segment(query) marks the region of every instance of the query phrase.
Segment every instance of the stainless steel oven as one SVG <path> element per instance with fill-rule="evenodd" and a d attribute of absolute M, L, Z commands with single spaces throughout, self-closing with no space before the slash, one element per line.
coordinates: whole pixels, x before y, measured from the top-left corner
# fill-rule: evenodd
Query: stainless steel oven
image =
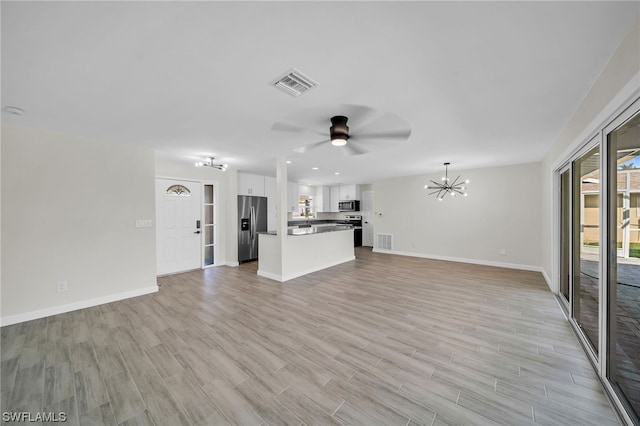
<path fill-rule="evenodd" d="M 346 224 L 354 226 L 354 247 L 358 247 L 362 246 L 362 215 L 346 215 L 343 220 L 337 222 L 341 224 Z"/>

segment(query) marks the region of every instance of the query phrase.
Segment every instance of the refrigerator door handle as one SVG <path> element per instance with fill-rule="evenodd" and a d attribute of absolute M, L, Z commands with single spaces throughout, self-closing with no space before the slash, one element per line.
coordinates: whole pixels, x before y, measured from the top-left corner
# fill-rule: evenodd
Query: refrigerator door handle
<path fill-rule="evenodd" d="M 254 238 L 255 224 L 255 213 L 254 208 L 252 205 L 250 208 L 250 240 L 254 241 L 253 240 Z"/>

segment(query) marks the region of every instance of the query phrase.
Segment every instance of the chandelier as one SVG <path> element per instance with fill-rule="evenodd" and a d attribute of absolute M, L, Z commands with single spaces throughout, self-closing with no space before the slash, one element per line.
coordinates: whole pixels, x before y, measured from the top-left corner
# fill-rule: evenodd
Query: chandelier
<path fill-rule="evenodd" d="M 433 189 L 434 191 L 429 193 L 428 195 L 436 194 L 436 198 L 440 201 L 448 194 L 455 196 L 458 194 L 467 197 L 466 188 L 463 184 L 467 184 L 471 181 L 467 180 L 462 181 L 459 174 L 452 183 L 448 177 L 448 170 L 449 162 L 444 162 L 445 170 L 445 175 L 441 179 L 442 183 L 439 183 L 432 180 L 430 181 L 435 185 L 425 185 L 424 189 Z"/>
<path fill-rule="evenodd" d="M 200 161 L 195 163 L 196 168 L 197 167 L 210 167 L 218 170 L 225 171 L 229 165 L 225 164 L 216 164 L 214 163 L 215 157 L 207 157 L 204 161 Z"/>

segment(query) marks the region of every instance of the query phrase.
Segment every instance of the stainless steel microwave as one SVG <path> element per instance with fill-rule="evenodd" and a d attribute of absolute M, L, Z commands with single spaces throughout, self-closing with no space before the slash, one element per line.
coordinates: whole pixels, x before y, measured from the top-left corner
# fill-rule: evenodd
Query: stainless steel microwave
<path fill-rule="evenodd" d="M 360 211 L 360 201 L 358 200 L 351 200 L 347 201 L 339 201 L 338 207 L 340 212 L 351 212 Z"/>

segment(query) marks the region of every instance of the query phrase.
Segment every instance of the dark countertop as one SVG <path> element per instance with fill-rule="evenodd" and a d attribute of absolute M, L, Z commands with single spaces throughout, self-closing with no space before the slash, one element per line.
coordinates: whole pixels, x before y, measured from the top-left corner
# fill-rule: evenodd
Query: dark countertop
<path fill-rule="evenodd" d="M 334 226 L 315 226 L 299 228 L 288 229 L 287 235 L 291 235 L 298 236 L 332 232 L 352 230 L 358 228 L 351 225 L 336 225 Z M 260 232 L 259 234 L 273 235 L 277 235 L 277 231 L 272 231 L 268 232 Z"/>
<path fill-rule="evenodd" d="M 288 226 L 296 226 L 306 224 L 316 225 L 319 224 L 329 224 L 338 222 L 341 219 L 313 219 L 309 220 L 305 219 L 299 219 L 295 220 L 291 220 L 287 222 Z"/>

